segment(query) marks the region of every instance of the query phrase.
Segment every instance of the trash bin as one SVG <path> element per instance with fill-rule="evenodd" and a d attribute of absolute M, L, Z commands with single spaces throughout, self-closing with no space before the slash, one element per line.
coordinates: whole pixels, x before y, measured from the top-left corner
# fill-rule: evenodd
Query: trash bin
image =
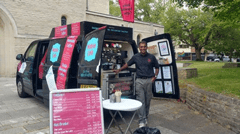
<path fill-rule="evenodd" d="M 160 130 L 156 128 L 142 127 L 137 129 L 136 129 L 133 134 L 161 134 Z"/>

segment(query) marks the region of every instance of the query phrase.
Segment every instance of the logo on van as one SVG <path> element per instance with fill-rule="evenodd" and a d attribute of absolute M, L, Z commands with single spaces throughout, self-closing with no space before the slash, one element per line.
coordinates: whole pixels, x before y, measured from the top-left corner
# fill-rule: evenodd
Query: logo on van
<path fill-rule="evenodd" d="M 92 73 L 89 72 L 89 70 L 83 70 L 83 73 L 81 73 L 81 77 L 92 77 Z"/>
<path fill-rule="evenodd" d="M 57 43 L 53 45 L 50 55 L 50 61 L 52 62 L 56 62 L 58 59 L 60 51 L 60 45 L 61 44 Z"/>
<path fill-rule="evenodd" d="M 95 59 L 98 48 L 98 38 L 93 37 L 93 38 L 90 39 L 87 44 L 85 52 L 85 60 L 89 62 Z"/>

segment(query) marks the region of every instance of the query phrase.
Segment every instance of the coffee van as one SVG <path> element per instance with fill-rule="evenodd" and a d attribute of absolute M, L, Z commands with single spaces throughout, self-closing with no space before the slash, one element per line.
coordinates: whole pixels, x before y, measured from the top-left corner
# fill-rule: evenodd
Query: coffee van
<path fill-rule="evenodd" d="M 136 70 L 134 65 L 122 71 L 117 75 L 114 74 L 112 70 L 117 69 L 124 65 L 134 54 L 138 53 L 137 45 L 133 39 L 133 29 L 128 27 L 115 26 L 84 21 L 54 28 L 53 29 L 48 39 L 38 40 L 32 42 L 24 54 L 18 54 L 16 59 L 20 61 L 17 71 L 16 79 L 18 95 L 23 98 L 29 95 L 33 96 L 43 101 L 47 106 L 49 102 L 49 84 L 46 79 L 51 66 L 57 89 L 83 88 L 100 87 L 102 91 L 102 95 L 104 99 L 108 99 L 110 94 L 114 93 L 117 90 L 122 90 L 122 98 L 135 98 L 135 90 Z M 177 70 L 174 56 L 174 52 L 171 39 L 169 34 L 163 34 L 143 39 L 148 43 L 150 53 L 154 54 L 159 60 L 160 70 L 159 76 L 154 84 L 153 89 L 154 96 L 158 97 L 179 98 L 179 90 L 176 70 Z M 162 62 L 161 59 L 167 59 L 166 62 Z"/>

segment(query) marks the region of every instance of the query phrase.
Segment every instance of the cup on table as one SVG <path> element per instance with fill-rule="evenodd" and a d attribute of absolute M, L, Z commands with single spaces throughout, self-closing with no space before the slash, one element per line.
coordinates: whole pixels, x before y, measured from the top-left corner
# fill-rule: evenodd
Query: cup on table
<path fill-rule="evenodd" d="M 116 96 L 116 102 L 119 103 L 121 102 L 121 96 Z"/>
<path fill-rule="evenodd" d="M 111 94 L 113 95 L 110 95 L 110 103 L 115 103 L 116 102 L 116 98 L 115 94 Z"/>

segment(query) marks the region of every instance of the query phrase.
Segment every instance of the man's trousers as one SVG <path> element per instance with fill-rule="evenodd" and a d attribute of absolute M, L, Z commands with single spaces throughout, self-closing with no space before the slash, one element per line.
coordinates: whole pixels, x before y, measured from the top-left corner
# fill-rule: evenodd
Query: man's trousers
<path fill-rule="evenodd" d="M 142 101 L 142 106 L 138 111 L 139 119 L 139 123 L 146 123 L 147 117 L 148 119 L 150 104 L 152 97 L 152 83 L 151 78 L 144 79 L 138 78 L 136 80 L 136 99 L 140 101 L 141 103 Z"/>

